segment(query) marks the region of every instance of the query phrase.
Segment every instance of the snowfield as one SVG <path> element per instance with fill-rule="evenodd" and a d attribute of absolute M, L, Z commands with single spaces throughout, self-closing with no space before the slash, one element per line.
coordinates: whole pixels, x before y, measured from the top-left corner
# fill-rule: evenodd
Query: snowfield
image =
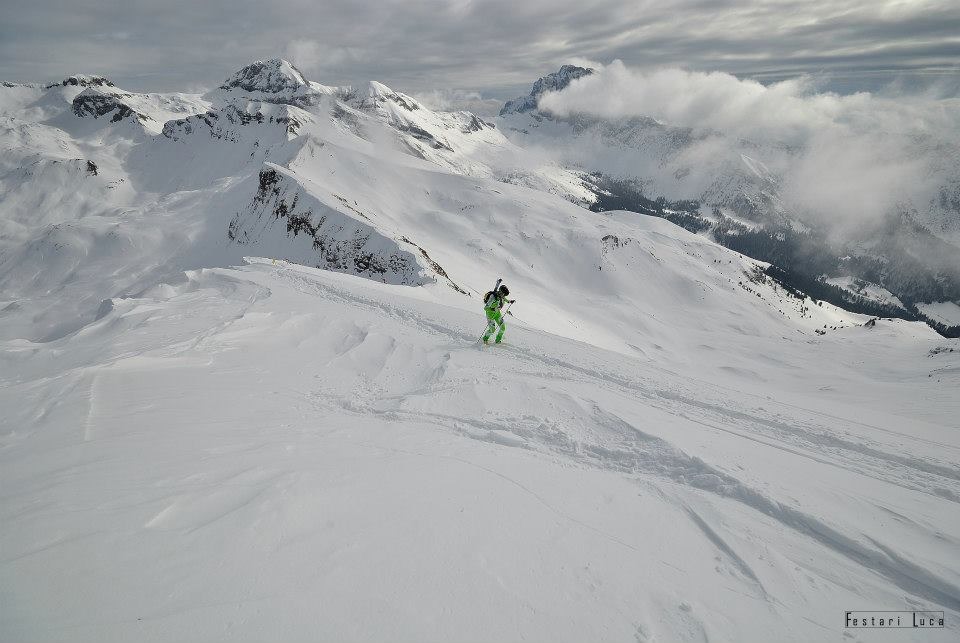
<path fill-rule="evenodd" d="M 763 273 L 763 265 L 660 219 L 623 212 L 592 213 L 577 206 L 576 176 L 507 141 L 498 129 L 465 112 L 438 114 L 376 82 L 361 93 L 312 83 L 284 60 L 246 67 L 208 95 L 134 95 L 80 76 L 77 85 L 0 87 L 0 561 L 0 639 L 14 641 L 821 641 L 953 641 L 960 630 L 960 340 L 943 339 L 924 324 L 868 318 L 792 295 Z M 884 631 L 843 627 L 845 610 L 943 610 L 944 629 Z M 502 276 L 517 299 L 503 346 L 478 345 L 484 322 L 479 298 Z M 90 89 L 115 97 L 117 104 L 98 99 L 76 112 L 76 97 Z"/>
<path fill-rule="evenodd" d="M 956 324 L 960 323 L 960 304 L 949 302 L 938 302 L 930 304 L 923 304 L 918 307 L 927 315 L 936 320 L 946 324 Z"/>

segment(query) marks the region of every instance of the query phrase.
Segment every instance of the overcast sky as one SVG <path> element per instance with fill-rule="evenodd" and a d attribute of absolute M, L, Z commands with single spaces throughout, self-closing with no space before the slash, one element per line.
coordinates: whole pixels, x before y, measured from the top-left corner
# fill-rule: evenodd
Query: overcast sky
<path fill-rule="evenodd" d="M 327 84 L 354 84 L 374 78 L 409 94 L 452 89 L 480 91 L 485 98 L 507 98 L 526 91 L 533 80 L 569 61 L 583 60 L 605 63 L 618 59 L 636 69 L 670 66 L 703 71 L 725 71 L 766 82 L 806 74 L 822 77 L 832 90 L 875 89 L 886 83 L 937 84 L 941 91 L 956 93 L 960 80 L 960 4 L 957 0 L 809 0 L 797 2 L 777 0 L 447 0 L 0 0 L 0 80 L 46 82 L 60 79 L 71 73 L 99 73 L 131 91 L 187 91 L 217 85 L 234 70 L 258 58 L 287 57 L 312 79 Z"/>

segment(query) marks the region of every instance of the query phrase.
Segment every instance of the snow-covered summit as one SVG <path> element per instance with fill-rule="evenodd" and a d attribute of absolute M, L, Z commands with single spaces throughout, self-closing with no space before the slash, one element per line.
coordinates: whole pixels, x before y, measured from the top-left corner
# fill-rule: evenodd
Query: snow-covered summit
<path fill-rule="evenodd" d="M 96 119 L 109 116 L 111 122 L 118 122 L 127 118 L 133 118 L 141 122 L 150 120 L 149 116 L 139 113 L 122 101 L 121 97 L 114 93 L 105 93 L 91 87 L 87 87 L 72 100 L 72 111 L 78 117 L 92 117 Z"/>
<path fill-rule="evenodd" d="M 66 78 L 59 83 L 55 83 L 46 87 L 50 88 L 60 86 L 102 87 L 103 86 L 114 87 L 114 83 L 103 76 L 82 74 L 75 74 Z"/>
<path fill-rule="evenodd" d="M 308 86 L 308 82 L 300 71 L 291 62 L 281 59 L 272 59 L 265 61 L 258 60 L 236 72 L 223 83 L 219 88 L 227 90 L 238 88 L 248 92 L 260 92 L 273 94 L 298 91 Z"/>
<path fill-rule="evenodd" d="M 371 99 L 375 101 L 380 100 L 389 100 L 409 111 L 419 110 L 423 107 L 420 103 L 408 95 L 395 91 L 382 83 L 375 81 L 370 81 L 368 85 L 368 94 Z"/>
<path fill-rule="evenodd" d="M 539 99 L 543 94 L 552 91 L 559 91 L 567 87 L 573 80 L 593 74 L 595 70 L 572 65 L 563 65 L 558 71 L 542 77 L 535 82 L 529 95 L 516 98 L 505 103 L 500 112 L 501 116 L 513 113 L 521 113 L 536 110 Z"/>
<path fill-rule="evenodd" d="M 279 59 L 258 60 L 242 68 L 229 77 L 218 88 L 207 94 L 209 100 L 253 100 L 272 103 L 283 103 L 303 106 L 317 104 L 324 95 L 332 94 L 337 90 L 309 80 L 290 61 Z"/>

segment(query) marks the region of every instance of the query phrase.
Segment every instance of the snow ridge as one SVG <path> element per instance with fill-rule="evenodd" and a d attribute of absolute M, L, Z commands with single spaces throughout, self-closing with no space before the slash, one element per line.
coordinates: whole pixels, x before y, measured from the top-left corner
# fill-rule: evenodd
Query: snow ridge
<path fill-rule="evenodd" d="M 250 206 L 231 219 L 227 233 L 230 240 L 244 246 L 263 246 L 272 236 L 274 245 L 285 246 L 284 239 L 276 239 L 281 225 L 285 236 L 293 240 L 293 248 L 284 249 L 284 256 L 298 256 L 300 262 L 328 270 L 352 274 L 392 284 L 423 285 L 427 281 L 414 255 L 399 248 L 396 242 L 381 235 L 370 225 L 324 204 L 305 190 L 289 171 L 268 163 L 259 174 L 259 186 Z M 362 212 L 351 207 L 360 218 L 366 218 Z"/>

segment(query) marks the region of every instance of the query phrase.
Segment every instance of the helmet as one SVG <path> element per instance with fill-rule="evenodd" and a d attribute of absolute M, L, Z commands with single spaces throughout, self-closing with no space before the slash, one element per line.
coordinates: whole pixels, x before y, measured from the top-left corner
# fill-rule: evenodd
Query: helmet
<path fill-rule="evenodd" d="M 499 294 L 504 297 L 508 296 L 509 294 L 509 290 L 506 285 L 501 285 L 498 290 Z"/>

